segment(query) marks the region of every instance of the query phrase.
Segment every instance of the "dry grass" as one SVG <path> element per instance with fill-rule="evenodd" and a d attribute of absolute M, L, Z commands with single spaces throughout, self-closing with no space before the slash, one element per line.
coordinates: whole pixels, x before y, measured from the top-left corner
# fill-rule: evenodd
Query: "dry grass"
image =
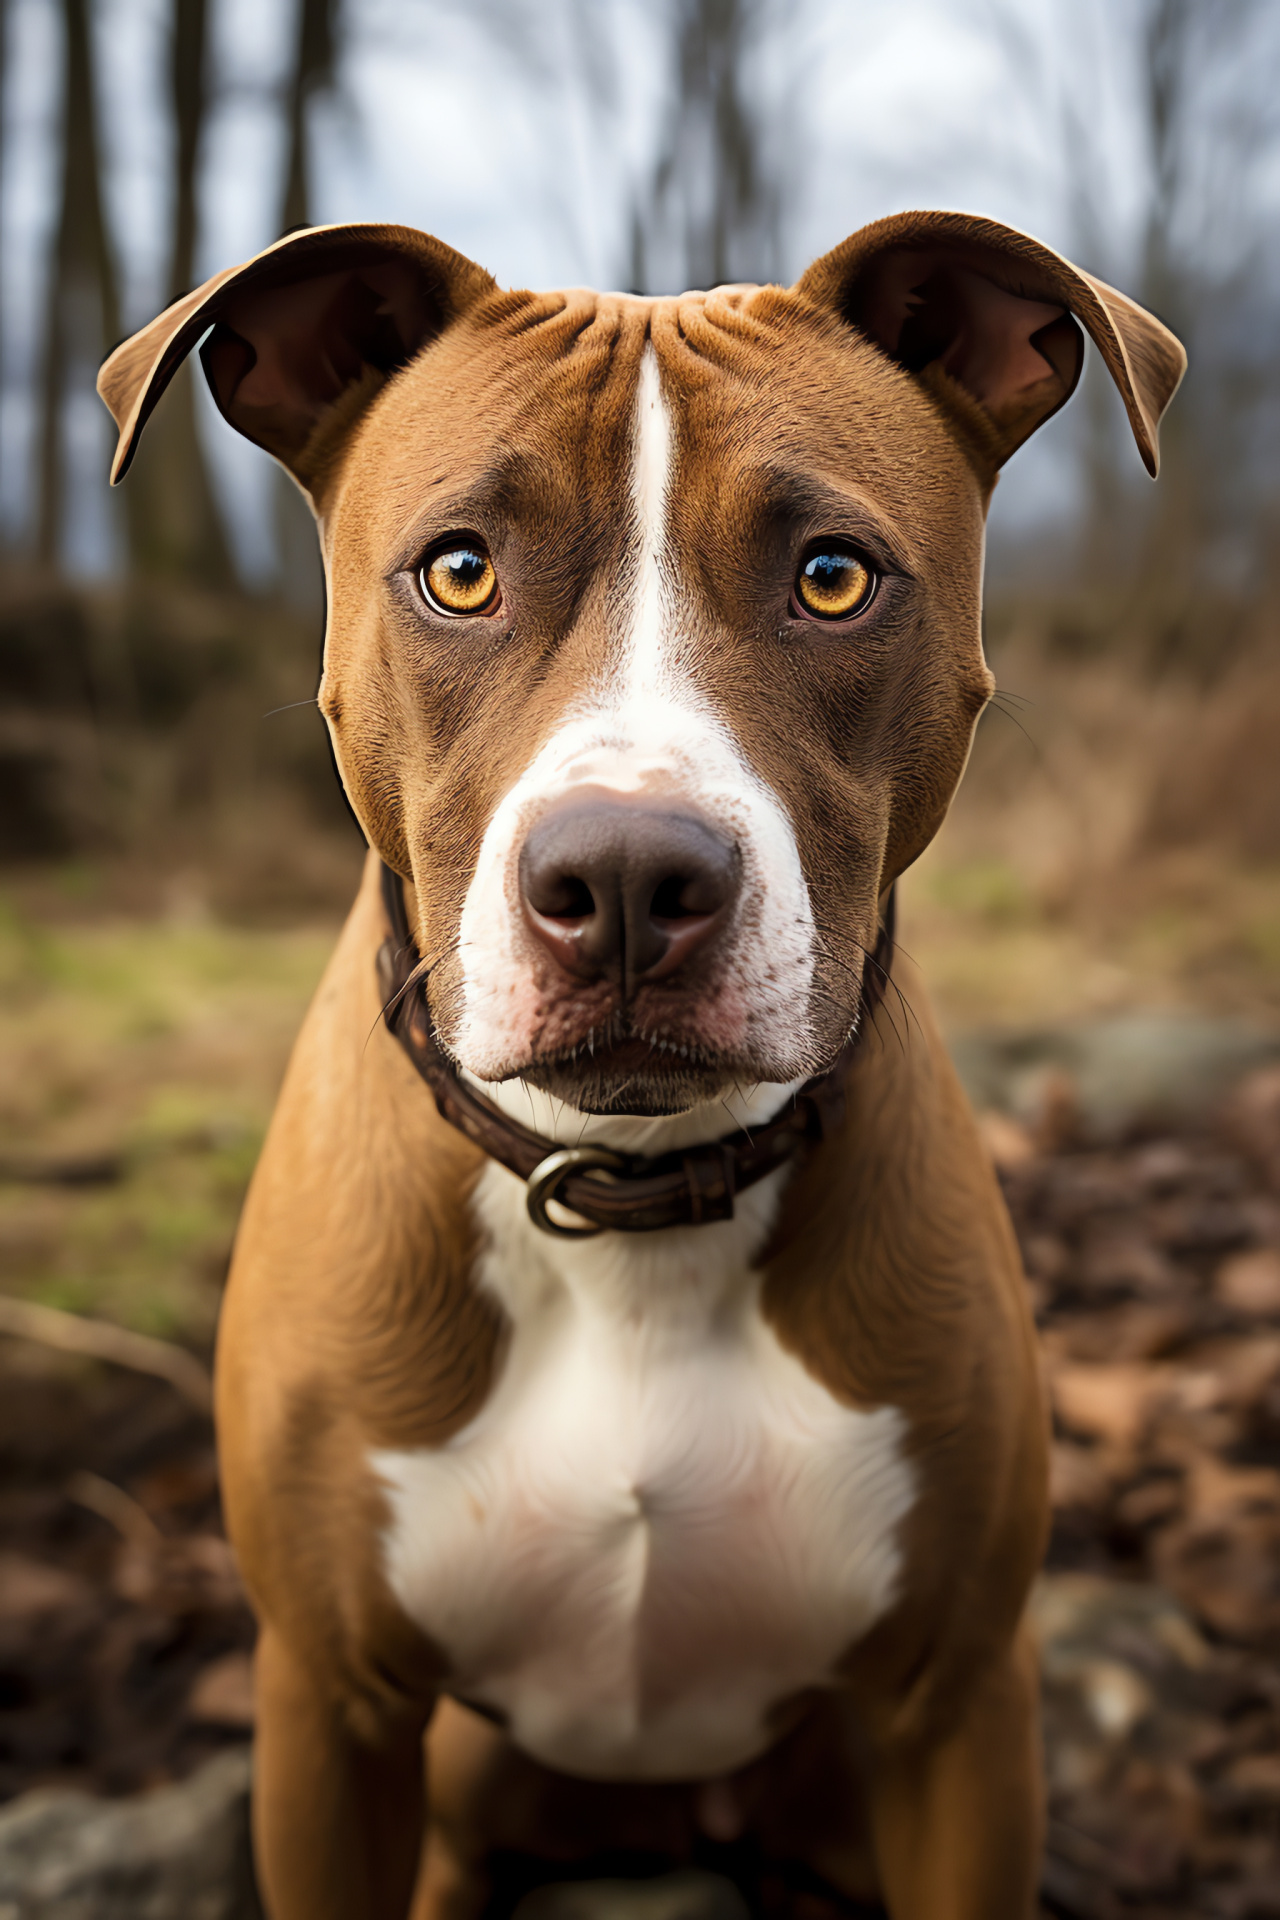
<path fill-rule="evenodd" d="M 1280 1018 L 1280 668 L 1263 648 L 1251 649 L 1209 684 L 1181 674 L 1150 680 L 1125 659 L 1064 656 L 1029 622 L 992 648 L 1002 694 L 982 722 L 967 777 L 943 832 L 903 885 L 903 938 L 924 966 L 945 1019 L 954 1025 L 1056 1020 L 1136 1007 L 1178 1007 Z"/>
<path fill-rule="evenodd" d="M 180 1334 L 203 1343 L 210 1335 L 235 1223 L 296 1026 L 332 943 L 332 926 L 251 930 L 185 919 L 79 919 L 58 925 L 41 924 L 8 902 L 0 920 L 0 1163 L 23 1177 L 0 1181 L 0 1284 L 45 1304 L 99 1312 L 146 1333 Z M 97 1162 L 104 1177 L 78 1182 L 74 1173 Z"/>

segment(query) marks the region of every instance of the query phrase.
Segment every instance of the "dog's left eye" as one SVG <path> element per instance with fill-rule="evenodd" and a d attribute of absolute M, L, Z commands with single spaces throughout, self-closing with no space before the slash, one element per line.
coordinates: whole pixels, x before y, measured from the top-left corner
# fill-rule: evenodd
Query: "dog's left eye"
<path fill-rule="evenodd" d="M 825 543 L 809 552 L 798 570 L 793 587 L 793 606 L 799 614 L 823 620 L 843 620 L 861 612 L 869 603 L 875 592 L 878 577 L 866 560 L 852 548 L 836 543 Z"/>
<path fill-rule="evenodd" d="M 425 600 L 434 611 L 451 616 L 477 615 L 492 612 L 500 601 L 499 585 L 493 563 L 486 549 L 477 541 L 453 542 L 428 556 L 419 569 L 419 586 Z"/>

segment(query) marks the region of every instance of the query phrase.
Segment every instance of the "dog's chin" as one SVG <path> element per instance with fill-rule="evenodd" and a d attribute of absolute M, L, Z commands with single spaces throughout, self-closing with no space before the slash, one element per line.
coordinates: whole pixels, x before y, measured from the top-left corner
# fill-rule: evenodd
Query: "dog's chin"
<path fill-rule="evenodd" d="M 521 1068 L 517 1077 L 583 1113 L 650 1118 L 680 1114 L 723 1097 L 734 1088 L 758 1081 L 762 1074 L 710 1055 L 693 1057 L 634 1041 L 612 1048 L 536 1060 Z"/>

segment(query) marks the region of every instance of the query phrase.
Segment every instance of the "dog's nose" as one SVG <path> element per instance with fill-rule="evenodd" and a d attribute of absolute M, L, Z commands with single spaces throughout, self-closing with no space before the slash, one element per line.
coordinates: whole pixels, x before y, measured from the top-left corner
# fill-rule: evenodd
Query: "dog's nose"
<path fill-rule="evenodd" d="M 736 847 L 697 814 L 621 799 L 597 789 L 593 794 L 582 790 L 545 813 L 531 829 L 521 854 L 519 873 L 524 912 L 529 926 L 563 967 L 582 978 L 615 978 L 628 994 L 635 986 L 673 974 L 696 949 L 705 947 L 727 922 L 738 887 L 740 862 Z"/>

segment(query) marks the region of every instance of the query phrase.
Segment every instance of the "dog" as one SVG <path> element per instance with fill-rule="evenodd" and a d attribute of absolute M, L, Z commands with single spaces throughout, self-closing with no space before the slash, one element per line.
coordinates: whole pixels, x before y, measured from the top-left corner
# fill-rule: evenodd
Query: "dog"
<path fill-rule="evenodd" d="M 1118 389 L 1148 470 L 1185 356 L 1156 318 L 1030 238 L 982 217 L 926 211 L 859 230 L 787 288 L 738 285 L 676 297 L 502 291 L 483 269 L 413 229 L 349 225 L 300 231 L 180 300 L 106 361 L 99 387 L 119 426 L 118 481 L 171 374 L 196 344 L 222 416 L 289 470 L 317 515 L 329 613 L 319 698 L 346 793 L 370 847 L 363 885 L 298 1040 L 240 1226 L 218 1339 L 217 1418 L 228 1524 L 260 1624 L 254 1830 L 272 1920 L 479 1920 L 551 1880 L 702 1864 L 730 1874 L 762 1914 L 886 1912 L 895 1920 L 1021 1920 L 1033 1910 L 1042 1819 L 1035 1671 L 1022 1611 L 1046 1538 L 1046 1419 L 1022 1272 L 992 1168 L 891 921 L 893 886 L 942 823 L 993 684 L 979 639 L 984 516 L 999 467 L 1072 393 L 1088 333 Z"/>

